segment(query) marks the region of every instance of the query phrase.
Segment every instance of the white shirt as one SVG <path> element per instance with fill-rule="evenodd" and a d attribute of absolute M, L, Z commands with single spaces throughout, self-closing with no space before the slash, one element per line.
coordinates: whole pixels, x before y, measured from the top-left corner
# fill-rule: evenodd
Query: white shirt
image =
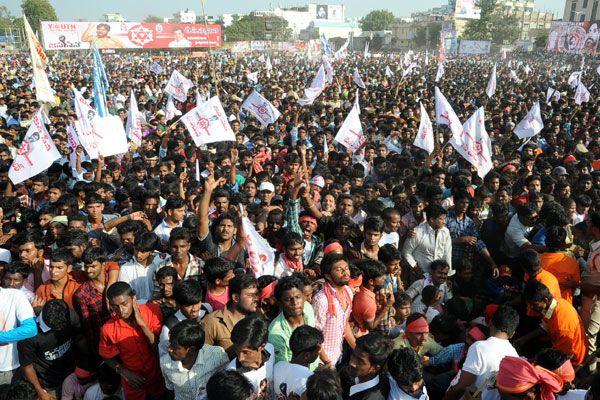
<path fill-rule="evenodd" d="M 450 270 L 449 275 L 453 275 L 452 264 L 452 239 L 449 231 L 445 226 L 436 231 L 425 221 L 415 228 L 415 237 L 409 238 L 405 241 L 402 251 L 403 256 L 406 260 L 413 268 L 418 264 L 425 273 L 431 273 L 430 265 L 432 261 L 440 259 L 446 260 L 450 266 Z"/>
<path fill-rule="evenodd" d="M 144 300 L 148 301 L 152 300 L 154 285 L 153 280 L 158 264 L 162 260 L 159 255 L 155 255 L 150 264 L 146 267 L 138 262 L 135 257 L 121 266 L 118 280 L 120 281 L 129 283 L 132 288 L 135 291 L 137 300 Z"/>
<path fill-rule="evenodd" d="M 274 365 L 274 384 L 275 394 L 277 398 L 288 398 L 293 393 L 300 396 L 306 391 L 306 380 L 314 373 L 308 368 L 298 364 L 293 364 L 287 361 L 281 361 Z"/>
<path fill-rule="evenodd" d="M 396 232 L 391 232 L 389 233 L 383 232 L 380 240 L 377 244 L 381 247 L 387 244 L 391 244 L 395 247 L 398 248 L 398 246 L 400 238 L 398 233 Z"/>
<path fill-rule="evenodd" d="M 160 241 L 164 243 L 168 243 L 171 231 L 175 228 L 167 224 L 165 220 L 163 218 L 163 221 L 154 229 L 154 233 L 159 237 Z M 177 225 L 176 227 L 181 227 L 182 225 L 182 221 L 180 221 Z"/>
<path fill-rule="evenodd" d="M 428 394 L 425 385 L 423 385 L 421 396 L 418 398 L 412 396 L 407 393 L 400 388 L 394 378 L 388 375 L 390 387 L 390 391 L 387 400 L 428 400 Z"/>
<path fill-rule="evenodd" d="M 469 347 L 466 358 L 461 371 L 457 375 L 452 382 L 451 386 L 455 385 L 458 381 L 463 370 L 472 374 L 477 377 L 471 391 L 474 392 L 484 385 L 486 385 L 482 391 L 482 400 L 499 400 L 500 396 L 497 389 L 488 388 L 486 382 L 491 375 L 499 370 L 499 365 L 502 359 L 507 356 L 518 357 L 518 353 L 508 340 L 500 339 L 493 336 L 484 341 L 478 341 Z"/>
<path fill-rule="evenodd" d="M 349 397 L 350 395 L 350 397 L 354 395 L 355 394 L 362 392 L 375 386 L 379 384 L 379 374 L 372 379 L 368 381 L 361 383 L 359 383 L 358 378 L 355 378 L 355 384 L 350 387 Z"/>
<path fill-rule="evenodd" d="M 584 400 L 588 391 L 587 390 L 579 389 L 575 389 L 573 390 L 569 390 L 566 394 L 562 395 L 558 395 L 556 396 L 557 400 Z"/>
<path fill-rule="evenodd" d="M 102 400 L 109 395 L 104 394 L 101 389 L 99 383 L 95 383 L 87 389 L 84 395 L 83 400 Z M 121 399 L 124 399 L 124 395 L 121 387 L 119 390 L 114 395 Z"/>
<path fill-rule="evenodd" d="M 166 324 L 162 326 L 159 342 L 158 348 L 159 352 L 159 358 L 168 353 L 167 352 L 168 348 L 170 344 L 170 329 Z M 197 320 L 200 321 L 209 313 L 213 311 L 212 306 L 207 303 L 202 303 L 202 305 L 206 310 L 201 309 L 199 314 Z M 173 316 L 180 322 L 186 320 L 187 318 L 179 309 Z"/>
<path fill-rule="evenodd" d="M 263 363 L 261 367 L 257 369 L 245 372 L 243 374 L 250 382 L 253 386 L 255 391 L 253 398 L 258 398 L 267 400 L 276 398 L 273 394 L 273 376 L 275 357 L 275 353 L 273 345 L 271 343 L 267 343 L 265 349 L 270 355 L 269 360 Z M 230 370 L 237 370 L 237 356 L 227 365 L 225 369 Z"/>
<path fill-rule="evenodd" d="M 206 385 L 210 377 L 220 368 L 228 362 L 228 357 L 225 351 L 220 347 L 205 344 L 199 351 L 196 361 L 190 370 L 183 367 L 181 361 L 173 361 L 168 353 L 160 357 L 160 361 L 165 383 L 167 389 L 174 391 L 174 398 L 177 400 L 202 400 L 206 399 Z"/>
<path fill-rule="evenodd" d="M 505 235 L 504 241 L 508 249 L 509 257 L 516 257 L 519 255 L 521 247 L 529 242 L 527 236 L 531 231 L 534 227 L 527 227 L 522 224 L 519 219 L 516 213 L 511 219 L 506 230 Z"/>
<path fill-rule="evenodd" d="M 10 289 L 0 288 L 0 331 L 9 331 L 19 326 L 21 322 L 30 318 L 34 318 L 34 311 L 24 292 L 18 289 Z M 17 343 L 6 343 L 0 347 L 0 372 L 12 371 L 20 366 L 18 356 Z"/>

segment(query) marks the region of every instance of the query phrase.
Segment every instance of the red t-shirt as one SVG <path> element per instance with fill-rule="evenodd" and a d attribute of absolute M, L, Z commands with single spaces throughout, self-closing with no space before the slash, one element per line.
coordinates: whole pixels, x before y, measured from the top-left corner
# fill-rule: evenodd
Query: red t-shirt
<path fill-rule="evenodd" d="M 215 295 L 209 290 L 207 290 L 206 295 L 206 303 L 210 304 L 214 311 L 220 310 L 226 306 L 228 302 L 229 298 L 229 288 L 228 286 L 223 294 L 219 295 Z"/>
<path fill-rule="evenodd" d="M 366 325 L 366 321 L 371 321 L 375 319 L 377 309 L 377 305 L 375 297 L 375 293 L 361 285 L 359 292 L 354 297 L 352 305 L 352 314 L 353 318 L 361 332 L 368 333 L 368 329 Z"/>

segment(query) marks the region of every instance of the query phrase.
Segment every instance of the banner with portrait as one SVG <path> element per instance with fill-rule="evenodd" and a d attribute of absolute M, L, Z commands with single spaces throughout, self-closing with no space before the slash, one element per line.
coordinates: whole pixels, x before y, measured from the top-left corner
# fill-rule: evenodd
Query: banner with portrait
<path fill-rule="evenodd" d="M 556 21 L 552 23 L 550 32 L 546 46 L 546 50 L 549 51 L 561 53 L 580 54 L 595 55 L 597 51 L 600 34 L 600 21 L 566 22 Z"/>

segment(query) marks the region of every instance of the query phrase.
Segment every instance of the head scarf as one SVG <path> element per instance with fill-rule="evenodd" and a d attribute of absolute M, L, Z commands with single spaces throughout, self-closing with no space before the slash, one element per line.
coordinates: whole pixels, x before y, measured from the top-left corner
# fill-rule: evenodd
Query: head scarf
<path fill-rule="evenodd" d="M 406 325 L 406 332 L 409 333 L 428 333 L 429 331 L 429 326 L 426 319 L 424 317 L 420 317 Z"/>
<path fill-rule="evenodd" d="M 541 367 L 533 365 L 526 360 L 518 357 L 507 356 L 502 359 L 496 381 L 496 385 L 499 390 L 506 393 L 514 394 L 518 394 L 526 392 L 534 386 L 539 385 L 541 390 L 540 396 L 541 400 L 555 400 L 554 394 L 560 391 L 563 386 L 563 380 L 556 374 Z"/>

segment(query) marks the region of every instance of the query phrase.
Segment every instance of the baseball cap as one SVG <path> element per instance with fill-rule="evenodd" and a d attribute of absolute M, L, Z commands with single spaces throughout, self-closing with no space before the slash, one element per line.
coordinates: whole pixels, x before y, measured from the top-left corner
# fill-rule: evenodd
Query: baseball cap
<path fill-rule="evenodd" d="M 264 181 L 266 182 L 262 182 L 259 187 L 259 191 L 267 191 L 274 192 L 275 190 L 274 185 L 270 182 Z"/>
<path fill-rule="evenodd" d="M 578 161 L 575 156 L 571 155 L 569 155 L 565 157 L 563 161 L 563 164 L 575 163 L 578 162 Z"/>
<path fill-rule="evenodd" d="M 555 167 L 552 172 L 555 175 L 569 175 L 565 167 L 561 166 L 557 166 L 559 167 Z"/>
<path fill-rule="evenodd" d="M 315 176 L 310 180 L 310 183 L 322 188 L 325 186 L 325 182 L 323 177 L 319 175 Z"/>
<path fill-rule="evenodd" d="M 585 154 L 589 152 L 585 145 L 581 143 L 576 145 L 575 150 L 576 153 Z"/>

